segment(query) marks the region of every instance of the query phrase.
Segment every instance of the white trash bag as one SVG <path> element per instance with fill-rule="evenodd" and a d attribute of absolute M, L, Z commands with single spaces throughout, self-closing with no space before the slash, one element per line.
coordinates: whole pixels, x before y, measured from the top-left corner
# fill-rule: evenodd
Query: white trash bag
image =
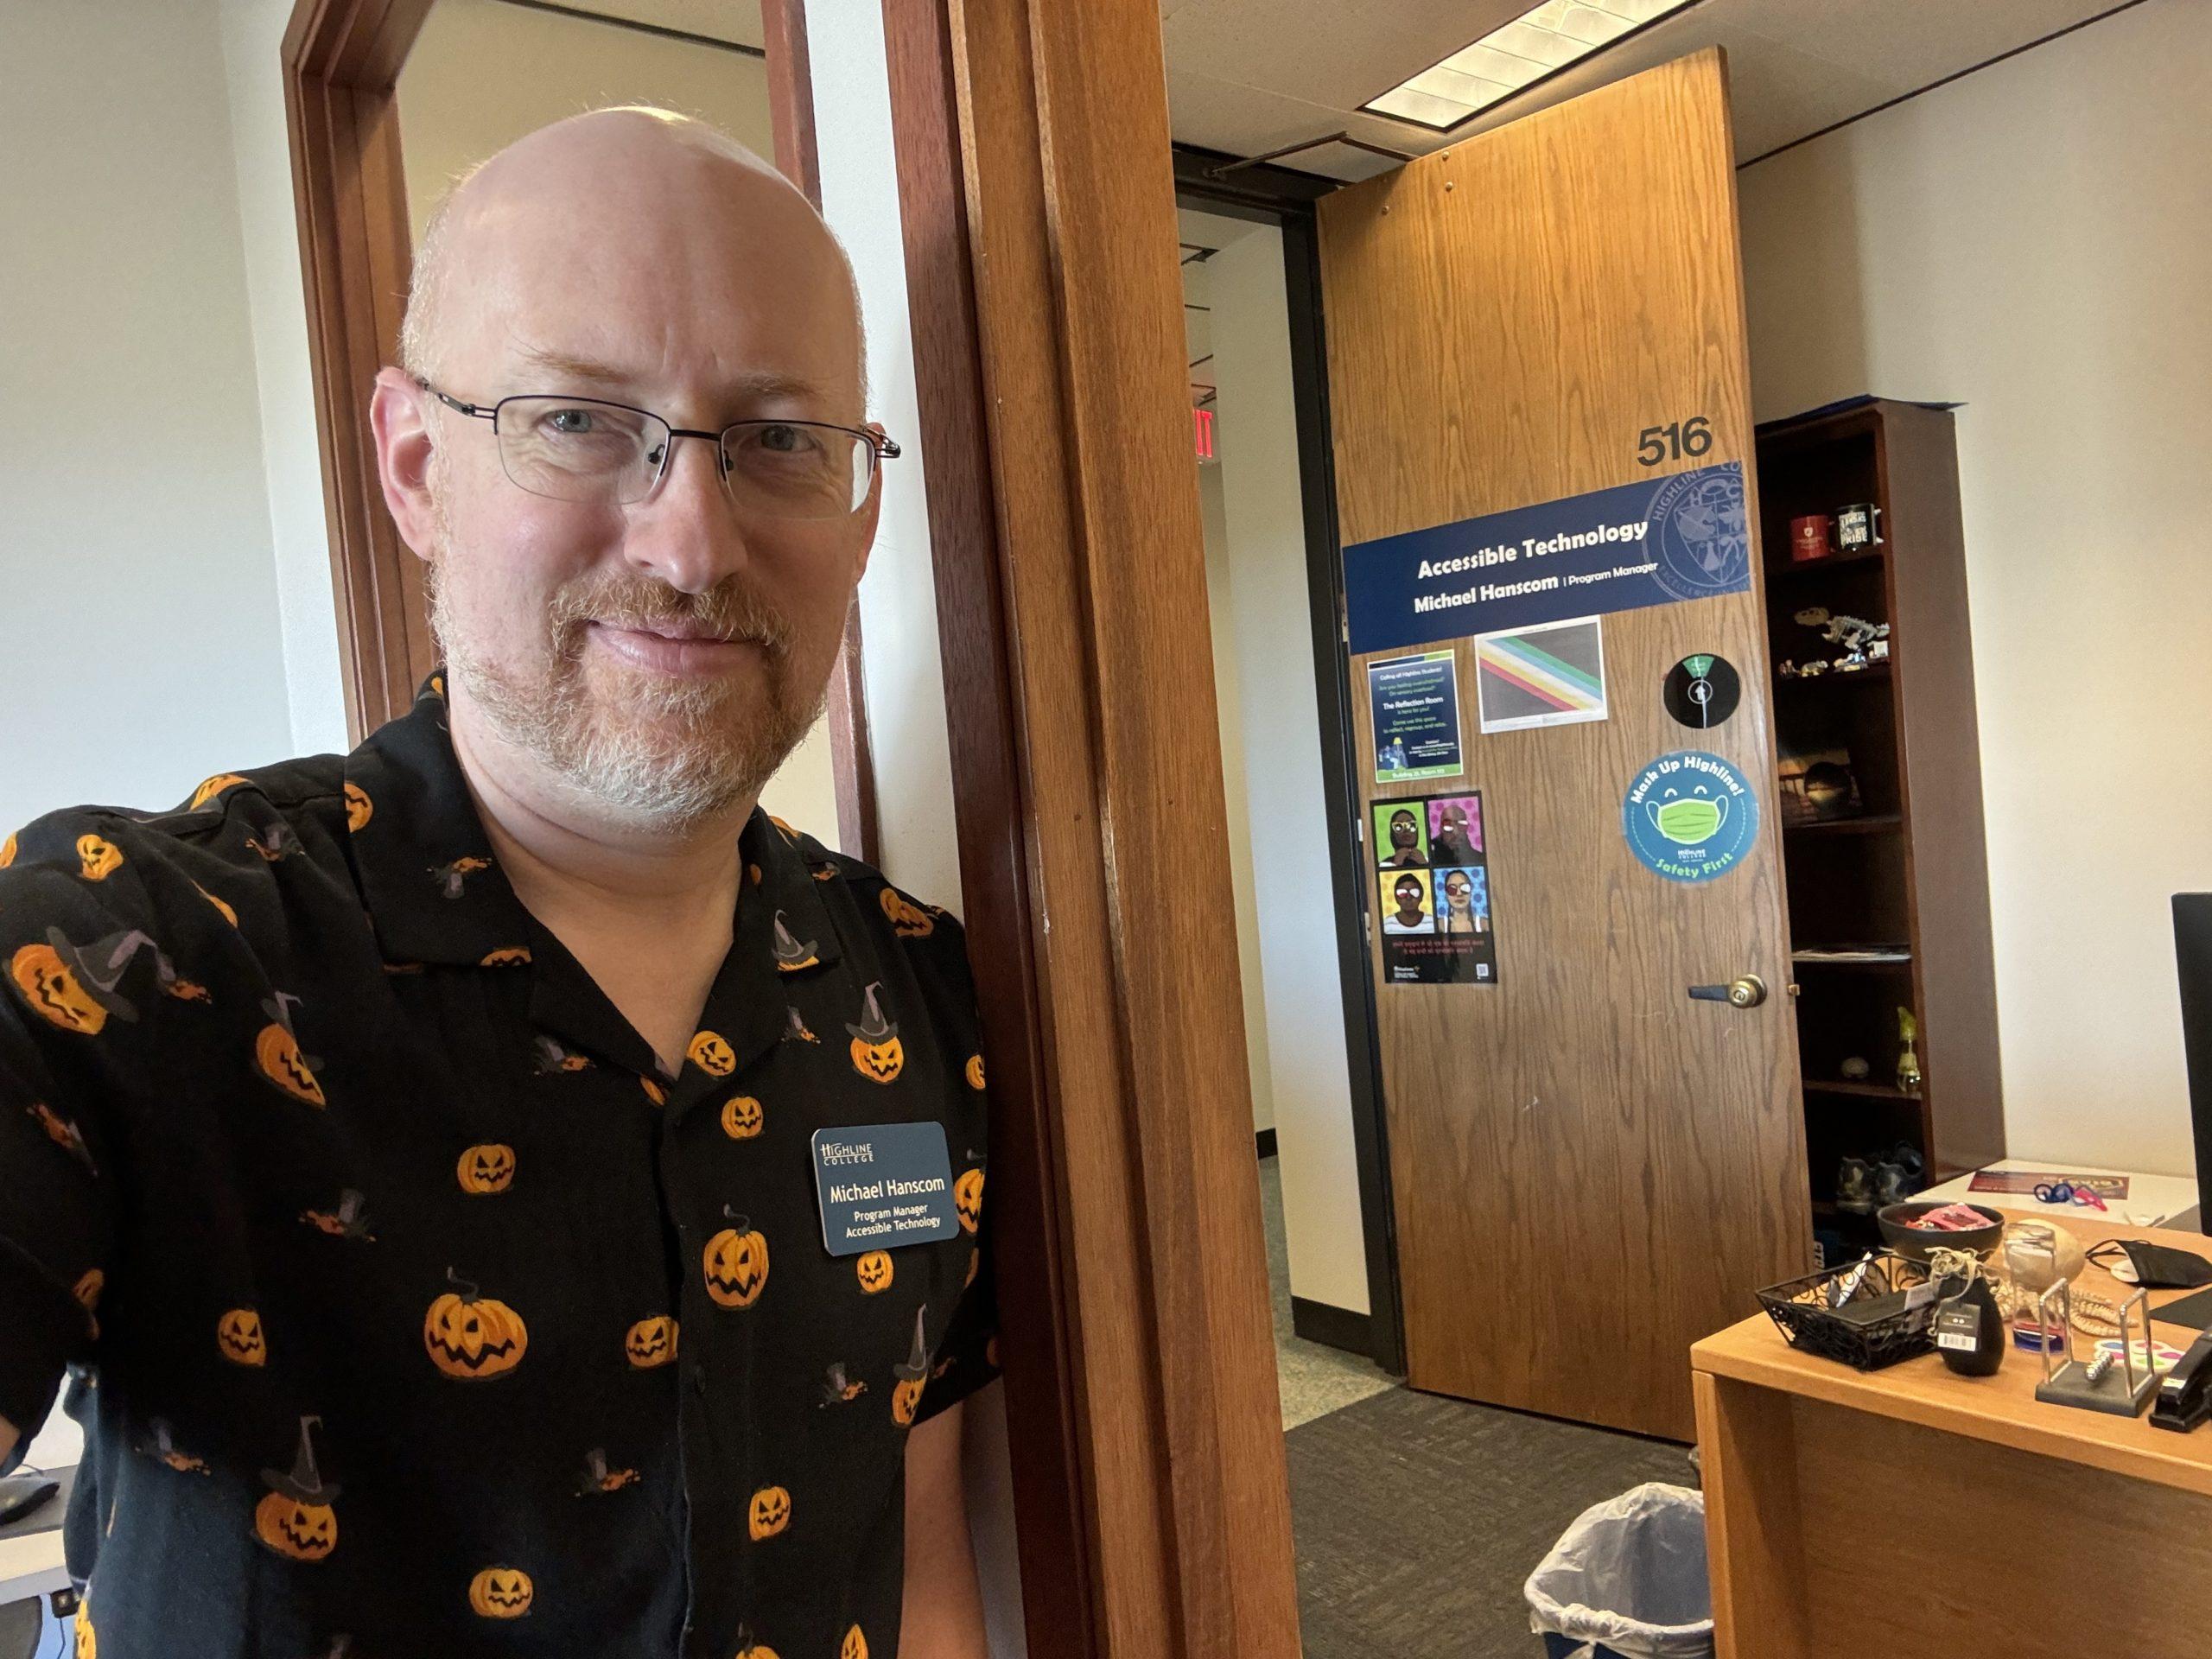
<path fill-rule="evenodd" d="M 1532 1631 L 1582 1643 L 1566 1649 L 1570 1659 L 1589 1659 L 1600 1653 L 1618 1654 L 1624 1659 L 1711 1659 L 1715 1651 L 1701 1493 L 1689 1488 L 1650 1482 L 1586 1510 L 1572 1523 L 1525 1583 Z"/>

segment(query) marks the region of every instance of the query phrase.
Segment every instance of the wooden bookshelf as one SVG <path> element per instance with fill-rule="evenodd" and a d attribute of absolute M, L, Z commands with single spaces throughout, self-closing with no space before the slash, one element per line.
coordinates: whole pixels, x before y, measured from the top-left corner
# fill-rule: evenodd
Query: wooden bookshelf
<path fill-rule="evenodd" d="M 1846 1154 L 1876 1160 L 1901 1142 L 1921 1153 L 1930 1181 L 2005 1154 L 1980 760 L 1953 416 L 1946 410 L 1866 397 L 1759 428 L 1757 443 L 1770 665 L 1843 654 L 1794 617 L 1808 606 L 1891 626 L 1889 660 L 1859 670 L 1775 680 L 1776 748 L 1787 775 L 1793 757 L 1847 755 L 1853 796 L 1807 822 L 1786 784 L 1779 795 L 1791 938 L 1796 949 L 1889 947 L 1894 960 L 1793 959 L 1814 1214 L 1825 1227 L 1872 1224 L 1834 1205 L 1838 1166 Z M 1878 506 L 1878 546 L 1801 564 L 1791 561 L 1790 520 L 1857 504 Z M 1899 1006 L 1916 1012 L 1923 1084 L 1913 1094 L 1895 1088 Z M 1845 1081 L 1839 1068 L 1853 1054 L 1869 1062 L 1867 1081 Z"/>

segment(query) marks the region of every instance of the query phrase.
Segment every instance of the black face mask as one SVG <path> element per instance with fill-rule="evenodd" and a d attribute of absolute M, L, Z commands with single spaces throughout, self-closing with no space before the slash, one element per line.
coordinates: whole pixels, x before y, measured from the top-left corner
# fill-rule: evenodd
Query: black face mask
<path fill-rule="evenodd" d="M 2145 1288 L 2194 1288 L 2212 1284 L 2212 1262 L 2194 1253 L 2137 1240 L 2111 1239 L 2093 1246 L 2086 1255 L 2124 1282 L 2134 1282 Z"/>

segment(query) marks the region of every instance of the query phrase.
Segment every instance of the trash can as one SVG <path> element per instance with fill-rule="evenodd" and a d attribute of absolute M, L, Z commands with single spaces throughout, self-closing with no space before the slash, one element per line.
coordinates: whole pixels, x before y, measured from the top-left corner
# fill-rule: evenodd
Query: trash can
<path fill-rule="evenodd" d="M 1570 1526 L 1525 1583 L 1532 1630 L 1543 1636 L 1548 1659 L 1711 1659 L 1715 1651 L 1701 1493 L 1684 1487 L 1650 1482 L 1584 1511 Z"/>

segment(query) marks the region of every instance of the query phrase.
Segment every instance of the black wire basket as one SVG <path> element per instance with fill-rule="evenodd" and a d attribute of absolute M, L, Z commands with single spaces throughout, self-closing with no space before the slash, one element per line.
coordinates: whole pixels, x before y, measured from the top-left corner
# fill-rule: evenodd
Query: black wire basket
<path fill-rule="evenodd" d="M 1793 1347 L 1867 1371 L 1882 1369 L 1933 1350 L 1932 1321 L 1940 1301 L 1923 1269 L 1894 1252 L 1881 1251 L 1758 1291 L 1760 1303 Z M 1836 1300 L 1840 1287 L 1859 1272 L 1863 1261 L 1866 1270 L 1847 1301 Z"/>

